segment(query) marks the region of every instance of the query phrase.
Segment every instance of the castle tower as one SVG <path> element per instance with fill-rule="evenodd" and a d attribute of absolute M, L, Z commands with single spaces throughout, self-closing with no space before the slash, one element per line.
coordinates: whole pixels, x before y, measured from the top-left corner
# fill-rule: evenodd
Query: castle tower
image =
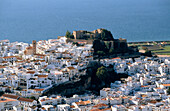
<path fill-rule="evenodd" d="M 33 54 L 36 54 L 36 40 L 33 40 L 32 42 L 33 50 Z"/>

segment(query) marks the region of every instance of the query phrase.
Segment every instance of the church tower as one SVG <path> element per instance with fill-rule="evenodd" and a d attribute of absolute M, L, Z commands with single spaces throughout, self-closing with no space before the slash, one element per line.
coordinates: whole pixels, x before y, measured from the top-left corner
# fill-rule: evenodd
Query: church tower
<path fill-rule="evenodd" d="M 32 42 L 33 50 L 33 54 L 36 54 L 36 40 L 33 40 Z"/>

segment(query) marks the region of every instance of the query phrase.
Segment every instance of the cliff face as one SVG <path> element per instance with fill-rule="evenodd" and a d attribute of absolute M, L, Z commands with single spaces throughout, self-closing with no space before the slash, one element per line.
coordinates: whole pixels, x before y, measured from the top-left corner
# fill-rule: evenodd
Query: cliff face
<path fill-rule="evenodd" d="M 84 84 L 82 80 L 81 82 L 83 83 L 80 84 L 76 82 L 73 84 L 73 87 L 70 87 L 70 84 L 67 84 L 67 88 L 60 92 L 61 94 L 66 96 L 70 96 L 74 94 L 78 94 L 79 93 L 84 92 L 90 87 L 91 83 L 91 77 L 88 77 L 87 80 L 84 81 Z"/>
<path fill-rule="evenodd" d="M 85 92 L 91 85 L 91 77 L 87 75 L 83 76 L 81 76 L 79 81 L 73 81 L 69 82 L 56 86 L 55 86 L 49 90 L 44 93 L 43 95 L 49 96 L 53 94 L 67 96 L 72 96 L 73 94 L 82 93 L 80 92 Z"/>

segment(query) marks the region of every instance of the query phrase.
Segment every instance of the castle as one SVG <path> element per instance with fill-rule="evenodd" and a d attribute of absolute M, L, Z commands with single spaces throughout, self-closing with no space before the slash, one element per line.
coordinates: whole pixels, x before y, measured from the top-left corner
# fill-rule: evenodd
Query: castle
<path fill-rule="evenodd" d="M 73 31 L 73 35 L 75 40 L 83 40 L 81 39 L 90 40 L 88 39 L 93 40 L 99 40 L 103 45 L 103 43 L 108 46 L 106 47 L 109 49 L 113 48 L 111 49 L 113 49 L 117 52 L 119 53 L 128 51 L 128 49 L 127 40 L 125 39 L 120 38 L 118 39 L 114 39 L 110 31 L 108 31 L 105 29 L 99 28 L 101 29 L 99 29 L 92 31 L 86 31 L 82 30 L 78 31 Z M 106 35 L 102 38 L 103 31 L 105 34 L 103 35 Z"/>
<path fill-rule="evenodd" d="M 78 30 L 80 31 L 73 31 L 74 40 L 75 39 L 88 39 L 89 38 L 94 39 L 99 37 L 102 32 L 103 29 L 101 29 L 103 28 L 92 31 Z"/>

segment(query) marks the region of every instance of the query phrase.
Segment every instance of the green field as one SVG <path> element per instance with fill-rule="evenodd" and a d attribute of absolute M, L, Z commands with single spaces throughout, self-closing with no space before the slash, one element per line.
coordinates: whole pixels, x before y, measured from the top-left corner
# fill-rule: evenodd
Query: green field
<path fill-rule="evenodd" d="M 158 50 L 153 50 L 152 52 L 156 54 L 163 55 L 170 55 L 170 45 L 166 46 L 165 45 L 162 49 Z"/>
<path fill-rule="evenodd" d="M 170 41 L 161 41 L 153 42 L 155 41 L 151 42 L 135 42 L 137 43 L 133 42 L 135 43 L 131 42 L 133 43 L 128 43 L 128 46 L 138 46 L 139 51 L 140 50 L 144 50 L 148 49 L 150 51 L 154 54 L 159 55 L 170 55 Z M 161 42 L 165 42 L 167 45 L 166 46 L 160 45 Z"/>

